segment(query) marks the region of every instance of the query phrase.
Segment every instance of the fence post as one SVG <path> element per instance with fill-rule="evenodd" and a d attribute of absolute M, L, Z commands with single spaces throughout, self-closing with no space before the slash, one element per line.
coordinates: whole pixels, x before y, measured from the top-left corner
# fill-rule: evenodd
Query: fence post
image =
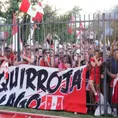
<path fill-rule="evenodd" d="M 21 61 L 20 52 L 20 29 L 19 22 L 19 18 L 17 22 L 18 26 L 18 35 L 17 42 L 18 44 L 17 45 L 18 57 L 18 61 Z"/>
<path fill-rule="evenodd" d="M 107 77 L 106 74 L 107 73 L 106 68 L 107 70 L 105 63 L 104 65 L 104 113 L 106 117 L 107 113 L 107 94 L 106 89 L 107 91 L 106 77 Z M 106 42 L 105 29 L 106 29 L 105 26 L 105 14 L 104 12 L 102 18 L 103 16 L 103 62 L 106 62 Z"/>

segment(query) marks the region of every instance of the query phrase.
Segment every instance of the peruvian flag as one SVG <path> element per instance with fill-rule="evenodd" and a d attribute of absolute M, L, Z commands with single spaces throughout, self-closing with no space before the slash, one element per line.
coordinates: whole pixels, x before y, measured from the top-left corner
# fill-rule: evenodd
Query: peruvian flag
<path fill-rule="evenodd" d="M 80 20 L 79 30 L 76 31 L 76 39 L 82 39 L 82 38 L 84 27 L 81 21 Z"/>
<path fill-rule="evenodd" d="M 75 22 L 75 18 L 72 14 L 71 18 L 70 23 L 68 27 L 68 33 L 71 34 L 72 34 L 73 30 L 73 23 Z"/>
<path fill-rule="evenodd" d="M 51 110 L 63 110 L 63 106 L 64 108 L 63 103 L 64 97 L 56 95 L 47 95 L 46 98 L 46 109 Z"/>
<path fill-rule="evenodd" d="M 33 19 L 32 20 L 34 21 L 41 22 L 44 14 L 43 8 L 41 2 L 40 2 L 33 6 L 31 4 L 28 0 L 22 0 L 20 7 L 20 10 L 25 13 L 29 14 Z"/>
<path fill-rule="evenodd" d="M 18 27 L 16 17 L 14 13 L 13 12 L 13 16 L 12 25 L 13 23 L 12 32 L 13 40 L 12 45 L 12 49 L 13 51 L 17 51 L 18 49 Z M 21 39 L 20 41 L 20 50 L 24 49 L 23 48 L 23 45 Z"/>
<path fill-rule="evenodd" d="M 12 34 L 13 38 L 12 47 L 13 51 L 17 51 L 18 39 L 18 27 L 16 17 L 14 13 L 13 14 L 13 18 L 12 23 L 13 25 L 12 30 Z"/>

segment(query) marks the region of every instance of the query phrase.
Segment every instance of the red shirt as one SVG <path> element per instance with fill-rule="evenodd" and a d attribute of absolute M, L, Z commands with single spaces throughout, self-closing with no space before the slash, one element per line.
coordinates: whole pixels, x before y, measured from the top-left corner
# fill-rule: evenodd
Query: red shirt
<path fill-rule="evenodd" d="M 26 60 L 22 60 L 25 62 L 22 64 L 28 64 L 30 63 Z M 24 55 L 27 57 L 31 59 L 31 55 Z"/>
<path fill-rule="evenodd" d="M 10 53 L 9 58 L 9 60 L 10 58 L 13 63 L 15 60 L 15 54 L 14 53 Z"/>
<path fill-rule="evenodd" d="M 67 68 L 66 64 L 65 64 L 61 62 L 58 66 L 58 68 L 63 69 L 67 69 Z"/>
<path fill-rule="evenodd" d="M 47 58 L 48 62 L 44 61 L 43 57 L 40 61 L 40 64 L 38 65 L 42 66 L 49 67 L 50 61 L 51 63 L 51 58 L 49 57 Z"/>
<path fill-rule="evenodd" d="M 96 74 L 94 73 L 99 74 L 100 74 L 100 72 L 101 66 L 97 66 L 97 65 L 94 67 L 91 66 L 91 73 Z M 90 62 L 95 62 L 94 58 L 92 58 L 91 57 Z M 103 62 L 103 59 L 101 58 L 98 60 Z"/>

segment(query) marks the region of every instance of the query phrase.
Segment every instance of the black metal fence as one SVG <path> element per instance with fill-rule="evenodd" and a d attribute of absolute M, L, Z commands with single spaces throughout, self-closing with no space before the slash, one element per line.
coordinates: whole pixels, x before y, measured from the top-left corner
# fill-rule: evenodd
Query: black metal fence
<path fill-rule="evenodd" d="M 13 24 L 9 24 L 3 23 L 0 24 L 0 32 L 1 50 L 1 54 L 4 54 L 4 47 L 8 46 L 12 48 L 13 44 L 13 34 L 15 37 L 15 46 L 16 46 L 13 51 L 17 53 L 18 53 L 18 58 L 20 61 L 20 55 L 21 51 L 25 50 L 26 46 L 29 46 L 31 49 L 31 55 L 35 53 L 36 49 L 42 49 L 38 51 L 42 51 L 43 49 L 47 49 L 50 53 L 50 56 L 52 56 L 52 51 L 54 52 L 53 55 L 55 59 L 57 56 L 61 56 L 59 54 L 60 49 L 63 49 L 64 54 L 68 54 L 71 58 L 71 67 L 77 67 L 82 65 L 86 65 L 86 61 L 88 61 L 87 65 L 91 65 L 90 56 L 95 56 L 94 54 L 95 50 L 99 49 L 101 54 L 100 58 L 102 58 L 102 64 L 100 70 L 103 70 L 100 72 L 99 79 L 100 79 L 99 88 L 100 93 L 102 93 L 104 97 L 104 103 L 102 103 L 98 102 L 96 105 L 94 98 L 95 96 L 91 90 L 91 83 L 89 83 L 89 82 L 91 71 L 90 67 L 86 78 L 87 80 L 87 105 L 89 113 L 93 113 L 96 109 L 99 104 L 100 106 L 100 113 L 101 111 L 102 113 L 101 108 L 103 105 L 104 107 L 105 116 L 108 112 L 108 107 L 107 100 L 109 103 L 111 108 L 117 108 L 118 106 L 117 107 L 118 102 L 117 101 L 114 105 L 111 101 L 112 101 L 112 91 L 111 93 L 109 92 L 113 90 L 113 86 L 109 86 L 111 85 L 112 77 L 111 73 L 112 74 L 116 75 L 118 73 L 118 66 L 118 60 L 117 55 L 115 55 L 117 53 L 118 43 L 118 14 L 113 13 L 115 14 L 97 14 L 85 16 L 77 15 L 79 16 L 71 16 L 74 18 L 66 18 L 62 21 L 59 20 L 61 19 L 50 18 L 46 21 L 42 21 L 41 23 L 35 23 L 30 21 L 27 17 L 23 19 L 19 19 L 17 23 Z M 113 63 L 112 57 L 115 61 L 116 66 L 112 64 Z M 74 56 L 80 60 L 74 60 Z M 95 73 L 94 81 L 96 81 L 96 75 Z M 96 83 L 95 85 L 94 82 L 92 86 L 96 87 Z M 89 60 L 87 60 L 87 56 L 88 55 L 89 56 Z M 110 60 L 109 63 L 107 63 L 107 60 Z M 21 50 L 21 45 L 23 45 L 22 49 Z M 78 64 L 72 64 L 76 62 Z M 53 66 L 55 67 L 55 62 Z M 17 36 L 14 35 L 17 33 Z M 113 70 L 111 69 L 116 68 Z M 114 53 L 115 50 L 115 54 Z M 87 51 L 87 55 L 86 54 Z"/>

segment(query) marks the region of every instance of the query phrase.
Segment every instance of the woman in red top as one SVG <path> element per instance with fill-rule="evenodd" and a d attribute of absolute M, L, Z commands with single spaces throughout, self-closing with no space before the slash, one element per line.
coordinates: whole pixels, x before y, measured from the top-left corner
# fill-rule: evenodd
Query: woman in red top
<path fill-rule="evenodd" d="M 39 66 L 51 67 L 50 66 L 50 61 L 51 61 L 50 57 L 47 56 L 47 50 L 45 48 L 42 53 L 43 53 L 41 59 L 39 61 Z"/>
<path fill-rule="evenodd" d="M 11 50 L 9 57 L 9 65 L 12 66 L 13 66 L 15 61 L 17 57 L 16 56 L 16 52 L 13 53 Z"/>
<path fill-rule="evenodd" d="M 102 63 L 102 58 L 100 56 L 100 51 L 98 50 L 95 51 L 95 56 L 90 59 L 91 68 L 89 82 L 90 87 L 95 96 L 95 101 L 98 102 L 99 102 L 98 92 L 99 92 L 100 78 L 101 75 L 100 70 Z M 96 88 L 95 90 L 94 84 L 95 82 Z"/>
<path fill-rule="evenodd" d="M 32 64 L 34 61 L 34 59 L 31 55 L 31 50 L 29 46 L 28 47 L 27 46 L 25 50 L 23 54 L 23 52 L 21 52 L 21 61 L 18 61 L 16 58 L 16 61 L 14 63 L 15 67 L 16 65 L 25 64 Z"/>

